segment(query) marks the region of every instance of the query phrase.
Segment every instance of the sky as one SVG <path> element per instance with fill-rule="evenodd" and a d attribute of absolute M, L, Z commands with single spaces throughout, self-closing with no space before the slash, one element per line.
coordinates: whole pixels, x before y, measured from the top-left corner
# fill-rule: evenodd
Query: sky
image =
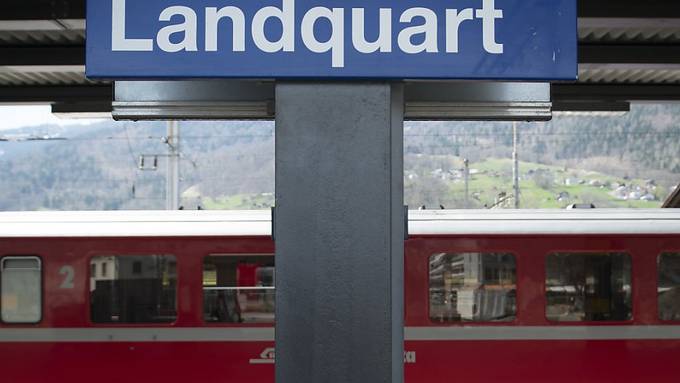
<path fill-rule="evenodd" d="M 98 120 L 82 119 L 62 119 L 55 116 L 51 113 L 51 107 L 48 105 L 0 105 L 0 131 L 40 125 L 45 124 L 67 125 L 78 124 L 89 124 Z"/>

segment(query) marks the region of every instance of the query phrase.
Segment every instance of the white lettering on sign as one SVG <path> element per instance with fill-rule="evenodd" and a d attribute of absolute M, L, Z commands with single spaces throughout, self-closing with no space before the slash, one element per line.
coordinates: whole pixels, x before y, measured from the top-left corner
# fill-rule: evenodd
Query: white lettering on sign
<path fill-rule="evenodd" d="M 459 34 L 460 26 L 464 21 L 473 20 L 473 9 L 465 9 L 460 12 L 454 9 L 450 9 L 446 11 L 446 32 L 447 36 L 446 41 L 446 53 L 459 53 Z"/>
<path fill-rule="evenodd" d="M 294 33 L 295 29 L 295 0 L 283 0 L 283 5 L 281 9 L 270 6 L 261 9 L 255 14 L 252 24 L 252 33 L 255 44 L 261 50 L 268 53 L 274 53 L 279 51 L 292 52 L 295 50 L 295 38 Z M 265 34 L 265 24 L 268 20 L 274 18 L 278 19 L 282 26 L 283 33 L 278 41 L 269 41 Z"/>
<path fill-rule="evenodd" d="M 252 18 L 251 27 L 247 28 L 246 16 L 242 9 L 236 6 L 228 6 L 221 8 L 205 7 L 205 45 L 199 48 L 198 35 L 198 16 L 196 10 L 185 6 L 171 6 L 162 10 L 158 18 L 161 23 L 154 39 L 147 35 L 145 39 L 140 36 L 130 37 L 126 35 L 126 0 L 112 0 L 112 51 L 154 51 L 156 45 L 161 51 L 170 53 L 181 52 L 194 52 L 202 49 L 207 52 L 219 51 L 218 37 L 223 36 L 225 19 L 231 22 L 231 52 L 246 52 L 246 32 L 249 28 L 255 47 L 265 53 L 295 52 L 296 24 L 296 9 L 295 0 L 282 0 L 281 7 L 269 6 L 259 9 Z M 398 23 L 393 25 L 392 16 L 393 10 L 389 8 L 380 8 L 378 18 L 378 37 L 373 41 L 367 41 L 365 8 L 354 8 L 346 12 L 345 8 L 314 7 L 305 12 L 299 27 L 301 39 L 307 50 L 321 54 L 330 52 L 332 68 L 341 68 L 345 67 L 345 19 L 350 19 L 352 47 L 358 52 L 364 54 L 393 52 L 394 30 L 400 29 L 397 35 L 397 47 L 406 54 L 439 53 L 438 33 L 440 20 L 432 9 L 421 7 L 408 8 L 399 15 Z M 481 8 L 446 9 L 444 20 L 445 40 L 445 52 L 451 54 L 459 53 L 459 38 L 461 25 L 467 22 L 481 21 L 482 36 L 481 40 L 484 50 L 490 54 L 502 54 L 504 46 L 496 40 L 496 21 L 504 18 L 502 10 L 496 9 L 494 0 L 483 0 Z M 282 33 L 278 40 L 270 40 L 265 31 L 270 23 L 280 23 Z M 330 35 L 322 37 L 316 35 L 316 23 L 330 24 Z"/>
<path fill-rule="evenodd" d="M 301 31 L 302 35 L 302 40 L 309 50 L 315 53 L 324 53 L 332 50 L 332 66 L 336 68 L 339 67 L 344 67 L 344 8 L 335 8 L 331 9 L 323 7 L 314 7 L 307 12 L 303 18 Z M 331 34 L 329 39 L 324 42 L 319 42 L 314 33 L 314 27 L 317 21 L 323 18 L 327 19 L 331 25 Z"/>
<path fill-rule="evenodd" d="M 503 18 L 503 14 L 502 10 L 496 10 L 495 7 L 494 0 L 483 0 L 483 8 L 476 10 L 476 17 L 482 19 L 483 23 L 483 46 L 486 51 L 493 54 L 503 54 L 503 46 L 495 41 L 495 20 Z"/>
<path fill-rule="evenodd" d="M 354 47 L 360 52 L 366 54 L 378 51 L 386 53 L 392 52 L 392 43 L 391 39 L 392 31 L 392 26 L 391 21 L 392 13 L 392 9 L 381 8 L 379 11 L 379 34 L 376 40 L 372 42 L 365 41 L 365 22 L 364 9 L 355 7 L 352 11 L 352 38 Z"/>
<path fill-rule="evenodd" d="M 209 52 L 216 52 L 218 49 L 218 27 L 221 20 L 226 17 L 230 18 L 233 26 L 232 43 L 232 50 L 235 52 L 241 52 L 245 51 L 245 17 L 243 11 L 236 7 L 230 6 L 219 9 L 212 7 L 206 8 L 206 26 L 205 30 L 206 42 L 205 50 Z"/>
<path fill-rule="evenodd" d="M 153 39 L 128 39 L 126 36 L 126 23 L 125 0 L 113 0 L 112 5 L 112 51 L 153 51 Z"/>
<path fill-rule="evenodd" d="M 398 39 L 398 43 L 401 50 L 406 53 L 415 54 L 423 52 L 434 53 L 438 52 L 437 43 L 437 16 L 432 10 L 425 8 L 410 8 L 403 12 L 400 18 L 400 23 L 413 23 L 414 19 L 419 17 L 425 20 L 424 24 L 404 28 L 399 34 Z M 420 34 L 424 34 L 424 41 L 420 44 L 412 44 L 412 37 Z"/>
<path fill-rule="evenodd" d="M 197 32 L 196 28 L 197 22 L 197 16 L 193 9 L 182 6 L 172 6 L 164 10 L 159 17 L 159 21 L 171 21 L 174 16 L 180 16 L 184 19 L 182 23 L 169 25 L 162 28 L 157 35 L 157 44 L 164 52 L 197 51 Z M 170 37 L 174 34 L 183 34 L 183 39 L 177 43 L 172 42 Z"/>

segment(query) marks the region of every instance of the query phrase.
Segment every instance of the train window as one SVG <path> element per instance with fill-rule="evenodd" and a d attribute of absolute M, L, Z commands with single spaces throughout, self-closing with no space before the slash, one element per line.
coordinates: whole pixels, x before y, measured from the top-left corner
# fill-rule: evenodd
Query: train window
<path fill-rule="evenodd" d="M 657 288 L 659 319 L 669 321 L 676 321 L 680 320 L 680 253 L 663 253 L 658 258 L 658 284 Z"/>
<path fill-rule="evenodd" d="M 546 263 L 546 318 L 552 321 L 624 321 L 632 318 L 631 260 L 629 254 L 619 253 L 555 253 L 547 256 Z"/>
<path fill-rule="evenodd" d="M 0 301 L 2 321 L 6 323 L 36 323 L 40 322 L 42 314 L 41 309 L 42 291 L 41 270 L 41 260 L 37 257 L 3 257 L 0 263 L 1 294 Z"/>
<path fill-rule="evenodd" d="M 91 321 L 95 323 L 165 323 L 174 322 L 177 317 L 176 291 L 177 287 L 177 265 L 176 258 L 171 255 L 127 255 L 123 256 L 98 256 L 91 259 L 91 270 L 101 270 L 101 274 L 94 273 L 90 274 L 90 299 Z"/>
<path fill-rule="evenodd" d="M 516 313 L 516 267 L 515 258 L 512 254 L 500 253 L 439 253 L 431 256 L 429 260 L 429 285 L 430 319 L 436 322 L 487 321 L 511 321 L 515 319 Z"/>
<path fill-rule="evenodd" d="M 270 255 L 212 255 L 204 258 L 203 277 L 203 300 L 204 304 L 203 313 L 205 322 L 218 323 L 273 323 L 275 308 L 274 257 Z"/>

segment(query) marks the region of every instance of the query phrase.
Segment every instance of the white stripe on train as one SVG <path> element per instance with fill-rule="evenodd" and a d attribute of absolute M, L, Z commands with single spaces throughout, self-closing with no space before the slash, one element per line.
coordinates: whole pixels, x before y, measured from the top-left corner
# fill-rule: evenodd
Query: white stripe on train
<path fill-rule="evenodd" d="M 0 238 L 65 237 L 69 238 L 88 237 L 130 237 L 225 236 L 260 236 L 267 237 L 271 235 L 271 211 L 177 211 L 43 212 L 0 212 Z M 409 234 L 414 235 L 514 235 L 641 234 L 680 234 L 680 212 L 675 209 L 650 209 L 534 210 L 501 210 L 437 210 L 409 211 Z"/>
<path fill-rule="evenodd" d="M 459 327 L 405 327 L 405 341 L 497 341 L 520 340 L 680 340 L 680 325 L 659 326 L 501 326 Z M 217 342 L 274 342 L 274 328 L 59 328 L 2 328 L 0 332 L 0 342 Z"/>
<path fill-rule="evenodd" d="M 680 339 L 680 326 L 673 325 L 665 326 L 636 326 L 621 325 L 617 326 L 521 326 L 433 327 L 405 327 L 405 339 L 411 341 L 426 341 L 469 340 L 473 341 L 490 340 L 617 340 L 637 340 Z"/>
<path fill-rule="evenodd" d="M 145 328 L 10 328 L 0 329 L 0 342 L 227 342 L 231 341 L 238 342 L 266 342 L 274 340 L 274 328 L 150 328 Z"/>

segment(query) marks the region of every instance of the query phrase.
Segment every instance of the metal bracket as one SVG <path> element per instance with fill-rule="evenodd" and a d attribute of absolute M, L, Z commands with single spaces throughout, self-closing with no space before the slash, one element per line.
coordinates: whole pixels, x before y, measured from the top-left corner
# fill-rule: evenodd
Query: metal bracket
<path fill-rule="evenodd" d="M 275 81 L 241 80 L 228 80 L 145 81 L 116 81 L 114 87 L 113 118 L 119 120 L 210 119 L 275 119 Z M 551 87 L 549 83 L 503 82 L 480 81 L 476 82 L 454 81 L 407 81 L 404 88 L 405 100 L 404 119 L 409 120 L 464 120 L 543 121 L 548 120 L 552 117 Z"/>

